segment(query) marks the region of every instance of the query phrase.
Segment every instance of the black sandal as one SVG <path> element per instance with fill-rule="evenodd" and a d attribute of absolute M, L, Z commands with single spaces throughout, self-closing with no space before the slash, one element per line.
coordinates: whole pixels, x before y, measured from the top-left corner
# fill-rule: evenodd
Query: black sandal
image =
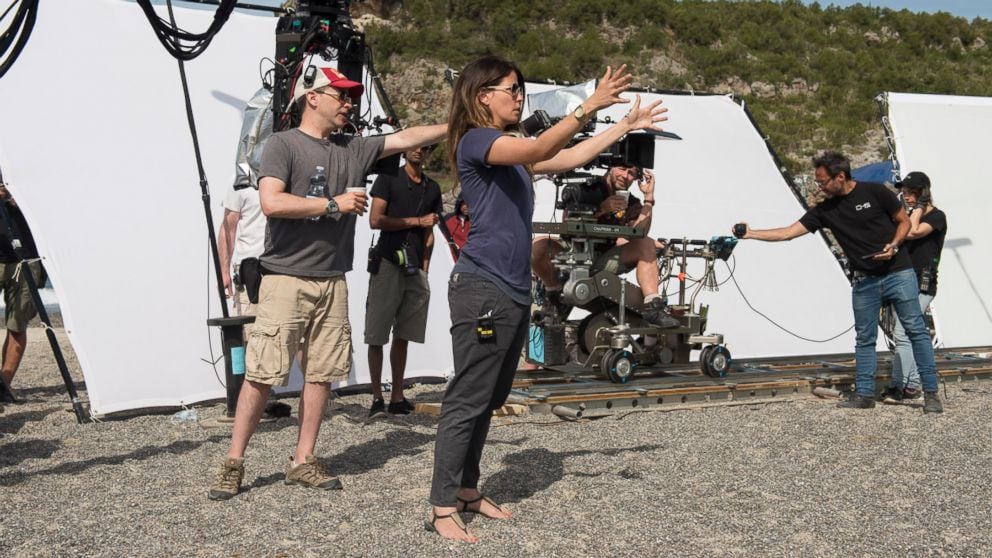
<path fill-rule="evenodd" d="M 480 495 L 479 497 L 471 500 L 464 499 L 459 497 L 457 501 L 462 504 L 462 510 L 460 511 L 481 515 L 489 519 L 506 519 L 504 518 L 492 516 L 481 512 L 481 505 L 479 510 L 470 510 L 468 506 L 475 503 L 483 501 L 500 510 L 507 513 L 503 507 L 484 495 Z"/>
<path fill-rule="evenodd" d="M 470 535 L 466 526 L 458 514 L 460 512 L 456 511 L 445 515 L 437 515 L 435 511 L 431 510 L 431 520 L 424 522 L 425 529 L 428 531 L 440 534 L 436 527 L 436 521 L 444 519 L 451 519 L 466 535 Z"/>

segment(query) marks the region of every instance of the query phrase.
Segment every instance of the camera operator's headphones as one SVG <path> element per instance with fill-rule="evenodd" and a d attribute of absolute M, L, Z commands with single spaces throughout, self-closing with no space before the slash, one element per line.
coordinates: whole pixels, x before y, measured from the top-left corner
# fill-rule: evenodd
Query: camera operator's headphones
<path fill-rule="evenodd" d="M 309 88 L 313 86 L 316 78 L 318 68 L 314 64 L 309 64 L 304 71 L 304 75 L 303 84 L 305 88 Z"/>
<path fill-rule="evenodd" d="M 914 190 L 918 190 L 921 192 L 918 198 L 918 203 L 922 205 L 930 205 L 932 200 L 931 195 L 931 183 L 929 178 L 924 172 L 915 171 L 908 174 L 901 180 L 894 185 L 899 188 L 908 188 Z"/>

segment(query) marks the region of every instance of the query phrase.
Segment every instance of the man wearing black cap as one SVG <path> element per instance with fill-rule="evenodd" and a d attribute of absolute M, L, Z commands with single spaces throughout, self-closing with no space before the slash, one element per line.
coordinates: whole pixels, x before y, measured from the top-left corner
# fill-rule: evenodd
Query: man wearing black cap
<path fill-rule="evenodd" d="M 365 138 L 337 133 L 349 125 L 348 115 L 354 99 L 361 97 L 365 87 L 332 68 L 307 67 L 295 84 L 292 99 L 302 109 L 300 127 L 272 135 L 264 149 L 259 174 L 259 198 L 267 223 L 264 252 L 259 259 L 264 270 L 254 324 L 250 332 L 245 354 L 246 376 L 238 401 L 231 447 L 207 496 L 214 500 L 227 500 L 238 493 L 244 472 L 244 453 L 260 419 L 272 386 L 286 384 L 294 356 L 299 352 L 305 384 L 300 397 L 299 435 L 294 453 L 287 462 L 285 483 L 326 490 L 342 488 L 339 480 L 325 472 L 313 454 L 332 382 L 347 379 L 352 362 L 351 326 L 348 318 L 347 287 L 344 274 L 352 269 L 356 215 L 363 215 L 368 204 L 364 189 L 365 176 L 378 159 L 440 141 L 448 125 L 412 127 L 391 135 Z"/>
<path fill-rule="evenodd" d="M 875 406 L 876 343 L 880 308 L 885 304 L 891 304 L 909 339 L 922 381 L 925 400 L 924 413 L 942 413 L 942 405 L 937 393 L 937 378 L 933 350 L 920 306 L 917 282 L 908 253 L 899 249 L 910 229 L 910 219 L 896 195 L 880 184 L 854 181 L 850 176 L 850 161 L 840 153 L 828 151 L 813 159 L 816 183 L 827 199 L 810 209 L 796 222 L 789 226 L 775 229 L 753 230 L 745 226 L 746 231 L 742 238 L 769 241 L 786 241 L 823 228 L 830 228 L 849 260 L 852 272 L 852 298 L 856 335 L 856 392 L 850 399 L 839 404 L 842 408 L 870 408 Z"/>
<path fill-rule="evenodd" d="M 919 302 L 921 310 L 924 314 L 937 293 L 937 271 L 947 229 L 946 214 L 933 205 L 931 194 L 931 181 L 924 172 L 911 172 L 897 184 L 910 221 L 910 228 L 905 246 L 912 262 L 919 286 Z M 882 402 L 893 404 L 920 398 L 922 394 L 920 377 L 910 341 L 900 321 L 896 319 L 892 334 L 895 346 L 891 384 L 882 394 Z"/>

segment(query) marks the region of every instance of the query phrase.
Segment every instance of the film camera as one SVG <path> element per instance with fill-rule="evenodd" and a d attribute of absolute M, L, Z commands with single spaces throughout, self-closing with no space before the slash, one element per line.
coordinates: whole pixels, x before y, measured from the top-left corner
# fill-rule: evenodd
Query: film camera
<path fill-rule="evenodd" d="M 272 84 L 273 100 L 272 104 L 274 132 L 297 126 L 300 116 L 297 108 L 290 105 L 290 94 L 296 78 L 302 74 L 306 79 L 312 57 L 318 56 L 325 61 L 337 61 L 337 69 L 351 80 L 362 82 L 363 67 L 371 57 L 363 34 L 355 29 L 349 12 L 351 0 L 298 0 L 295 13 L 280 17 L 276 26 L 275 72 Z M 357 121 L 362 112 L 360 101 L 356 101 L 352 108 L 352 121 Z"/>
<path fill-rule="evenodd" d="M 604 169 L 618 166 L 644 168 L 653 168 L 656 133 L 633 133 L 626 136 L 607 150 L 599 154 L 596 159 L 586 165 L 587 169 L 598 167 Z M 560 189 L 555 208 L 566 210 L 566 215 L 590 215 L 595 211 L 601 201 L 597 193 L 587 187 L 599 178 L 587 172 L 571 172 L 555 176 L 553 180 Z M 521 122 L 522 129 L 528 136 L 536 136 L 565 117 L 550 117 L 545 110 L 535 110 L 531 116 Z M 575 145 L 590 138 L 595 128 L 596 120 L 590 120 L 573 138 L 569 145 Z"/>
<path fill-rule="evenodd" d="M 606 169 L 612 167 L 623 167 L 652 168 L 654 164 L 654 135 L 646 133 L 628 134 L 607 151 L 602 153 L 589 165 Z M 559 196 L 556 202 L 556 208 L 566 210 L 566 215 L 590 215 L 595 211 L 602 200 L 598 193 L 587 187 L 600 178 L 588 173 L 574 172 L 560 175 L 553 180 L 560 188 Z"/>

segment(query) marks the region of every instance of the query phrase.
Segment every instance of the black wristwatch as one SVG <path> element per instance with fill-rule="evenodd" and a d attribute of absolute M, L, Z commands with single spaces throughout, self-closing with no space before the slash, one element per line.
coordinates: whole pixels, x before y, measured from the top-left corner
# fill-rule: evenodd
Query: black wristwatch
<path fill-rule="evenodd" d="M 336 202 L 333 198 L 328 200 L 325 210 L 325 216 L 332 216 L 340 214 L 340 208 Z"/>

